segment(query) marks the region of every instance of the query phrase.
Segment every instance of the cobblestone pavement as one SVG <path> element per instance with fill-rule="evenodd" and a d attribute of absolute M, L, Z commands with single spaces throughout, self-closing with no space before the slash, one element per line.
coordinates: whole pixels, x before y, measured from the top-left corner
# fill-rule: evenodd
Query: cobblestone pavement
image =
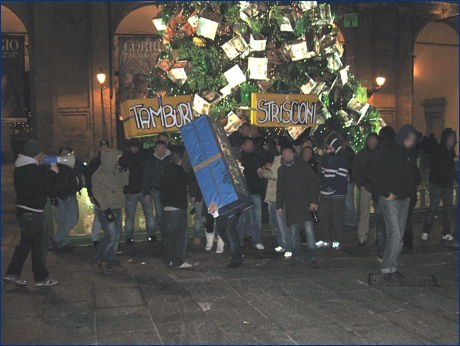
<path fill-rule="evenodd" d="M 195 266 L 191 269 L 169 269 L 162 266 L 161 257 L 164 249 L 161 244 L 137 243 L 130 247 L 120 245 L 120 261 L 129 268 L 125 273 L 101 274 L 93 272 L 87 261 L 93 252 L 93 247 L 79 247 L 69 254 L 48 253 L 47 265 L 52 277 L 59 280 L 59 286 L 38 288 L 33 286 L 30 257 L 25 264 L 22 277 L 30 283 L 24 288 L 2 284 L 2 343 L 29 344 L 223 344 L 458 344 L 458 248 L 450 246 L 441 240 L 439 220 L 428 242 L 421 242 L 421 219 L 414 219 L 415 240 L 413 253 L 401 255 L 402 274 L 435 274 L 441 286 L 436 288 L 412 287 L 380 287 L 368 286 L 368 274 L 379 272 L 373 230 L 366 247 L 358 247 L 355 230 L 347 229 L 345 233 L 345 245 L 339 250 L 319 249 L 319 269 L 310 269 L 307 264 L 293 268 L 274 249 L 276 245 L 272 232 L 264 232 L 263 239 L 267 250 L 259 251 L 245 244 L 245 264 L 243 268 L 225 269 L 231 258 L 228 249 L 222 254 L 204 251 L 204 245 L 196 246 L 190 238 L 186 259 Z M 14 216 L 14 195 L 11 176 L 4 175 L 2 181 L 2 276 L 6 270 L 19 239 L 19 231 Z"/>

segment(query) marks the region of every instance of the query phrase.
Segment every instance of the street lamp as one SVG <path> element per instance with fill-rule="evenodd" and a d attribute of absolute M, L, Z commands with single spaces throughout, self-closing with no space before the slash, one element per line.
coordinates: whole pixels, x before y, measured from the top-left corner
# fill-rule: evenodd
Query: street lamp
<path fill-rule="evenodd" d="M 97 78 L 102 87 L 105 82 L 106 77 L 105 73 L 103 73 L 102 67 L 97 75 Z"/>
<path fill-rule="evenodd" d="M 374 93 L 378 92 L 380 88 L 384 85 L 385 81 L 385 77 L 382 77 L 380 76 L 376 78 L 377 87 L 375 87 L 371 89 L 367 89 L 367 97 L 370 98 L 373 94 Z"/>

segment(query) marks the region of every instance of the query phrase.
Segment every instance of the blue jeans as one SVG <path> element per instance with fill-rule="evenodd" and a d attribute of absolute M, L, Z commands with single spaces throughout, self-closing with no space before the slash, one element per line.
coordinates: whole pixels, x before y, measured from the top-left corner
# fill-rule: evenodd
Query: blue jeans
<path fill-rule="evenodd" d="M 345 207 L 344 214 L 343 225 L 354 227 L 358 227 L 358 219 L 356 210 L 354 202 L 354 188 L 355 184 L 353 183 L 347 183 L 347 195 L 345 201 Z"/>
<path fill-rule="evenodd" d="M 100 232 L 102 228 L 102 226 L 98 218 L 95 207 L 94 210 L 94 218 L 92 227 L 91 238 L 93 242 L 95 241 L 99 241 Z"/>
<path fill-rule="evenodd" d="M 99 209 L 95 209 L 95 213 L 96 213 L 101 223 L 104 234 L 104 236 L 102 240 L 95 249 L 95 253 L 92 260 L 94 262 L 92 263 L 101 264 L 104 258 L 107 262 L 107 268 L 110 269 L 117 267 L 119 264 L 117 257 L 117 250 L 119 241 L 121 237 L 122 229 L 122 212 L 121 208 L 117 209 L 112 209 L 112 212 L 116 219 L 112 222 L 108 222 L 105 215 L 103 211 Z"/>
<path fill-rule="evenodd" d="M 131 194 L 125 197 L 125 211 L 126 215 L 125 226 L 125 237 L 133 239 L 134 237 L 134 220 L 137 207 L 138 203 L 141 203 L 146 223 L 146 231 L 148 236 L 153 237 L 155 236 L 155 224 L 153 216 L 153 212 L 152 199 L 147 203 L 144 196 L 143 196 L 142 192 L 135 194 Z"/>
<path fill-rule="evenodd" d="M 258 245 L 256 244 L 262 243 L 261 235 L 262 225 L 262 199 L 260 194 L 254 194 L 256 195 L 251 195 L 254 205 L 255 206 L 245 211 L 239 221 L 238 226 L 238 231 L 240 235 L 240 240 L 243 244 L 244 235 L 249 235 L 252 229 L 252 239 L 253 245 Z"/>
<path fill-rule="evenodd" d="M 305 231 L 307 242 L 307 254 L 309 261 L 317 261 L 317 250 L 315 237 L 314 222 L 312 221 L 306 221 L 301 224 L 295 224 L 290 227 L 291 232 L 292 256 L 293 259 L 303 263 L 302 245 L 301 247 L 300 229 L 302 227 Z"/>
<path fill-rule="evenodd" d="M 240 238 L 237 226 L 242 215 L 236 214 L 230 217 L 220 216 L 216 219 L 216 232 L 220 237 L 223 241 L 227 248 L 230 248 L 231 255 L 232 257 L 232 261 L 243 264 L 243 255 L 242 248 L 240 242 Z"/>
<path fill-rule="evenodd" d="M 285 225 L 285 212 L 282 217 L 278 217 L 276 206 L 276 202 L 268 202 L 269 206 L 268 210 L 269 214 L 269 220 L 271 228 L 275 236 L 279 246 L 283 247 L 287 251 L 291 252 L 290 247 L 290 241 L 287 240 L 290 236 L 290 232 L 289 228 Z"/>
<path fill-rule="evenodd" d="M 441 200 L 442 198 L 443 206 L 443 230 L 442 235 L 450 234 L 450 224 L 452 215 L 453 201 L 453 187 L 441 187 L 436 185 L 430 184 L 429 187 L 430 204 L 427 210 L 424 223 L 423 232 L 429 234 L 433 225 L 433 221 Z"/>
<path fill-rule="evenodd" d="M 56 242 L 62 245 L 70 244 L 69 234 L 78 223 L 79 219 L 79 213 L 78 202 L 76 196 L 70 196 L 65 200 L 57 198 L 58 206 L 54 206 L 54 212 L 57 225 L 57 231 L 53 237 Z"/>
<path fill-rule="evenodd" d="M 161 196 L 160 191 L 154 188 L 153 188 L 150 195 L 155 207 L 156 212 L 155 219 L 155 223 L 158 224 L 161 234 L 162 240 L 165 240 L 167 235 L 167 229 L 166 222 L 164 216 L 164 207 L 162 202 L 161 201 Z"/>
<path fill-rule="evenodd" d="M 385 222 L 382 209 L 380 203 L 379 205 L 378 199 L 374 199 L 373 202 L 375 216 L 376 230 L 376 237 L 378 248 L 378 256 L 382 258 L 383 258 L 386 236 L 386 229 Z"/>
<path fill-rule="evenodd" d="M 195 217 L 193 229 L 194 231 L 194 238 L 201 238 L 202 234 L 202 229 L 203 219 L 202 212 L 204 201 L 203 199 L 199 204 L 198 204 L 190 199 L 191 206 L 192 205 L 195 209 Z"/>
<path fill-rule="evenodd" d="M 403 245 L 403 240 L 409 205 L 410 201 L 406 199 L 401 200 L 395 199 L 390 201 L 386 200 L 383 196 L 379 196 L 379 204 L 381 207 L 385 221 L 386 227 L 386 240 L 381 268 L 381 273 L 392 273 L 398 270 L 399 264 L 399 258 Z"/>

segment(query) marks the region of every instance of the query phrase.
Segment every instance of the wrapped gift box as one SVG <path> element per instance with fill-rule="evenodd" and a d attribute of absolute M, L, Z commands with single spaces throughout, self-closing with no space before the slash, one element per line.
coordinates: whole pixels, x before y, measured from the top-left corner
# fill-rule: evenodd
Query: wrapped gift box
<path fill-rule="evenodd" d="M 240 170 L 239 165 L 232 155 L 230 144 L 223 128 L 208 116 L 204 115 L 184 126 L 180 130 L 189 157 L 209 212 L 217 210 L 219 215 L 231 216 L 232 215 L 250 208 L 254 205 L 247 187 Z"/>

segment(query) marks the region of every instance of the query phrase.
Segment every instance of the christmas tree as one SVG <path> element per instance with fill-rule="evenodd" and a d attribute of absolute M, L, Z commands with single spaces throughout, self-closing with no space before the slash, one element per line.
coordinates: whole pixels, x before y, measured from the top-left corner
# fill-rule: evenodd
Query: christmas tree
<path fill-rule="evenodd" d="M 336 24 L 340 18 L 332 13 L 330 5 L 313 1 L 285 2 L 169 2 L 162 4 L 163 10 L 152 20 L 162 38 L 162 52 L 157 67 L 150 74 L 150 87 L 153 93 L 162 96 L 195 95 L 194 107 L 199 102 L 208 115 L 225 122 L 228 113 L 238 108 L 250 108 L 250 94 L 255 92 L 283 94 L 317 94 L 319 102 L 316 127 L 310 128 L 310 133 L 320 147 L 323 143 L 326 135 L 333 131 L 339 131 L 356 151 L 362 149 L 367 133 L 378 130 L 381 120 L 378 110 L 367 103 L 367 89 L 349 73 L 348 66 L 343 66 L 342 61 L 343 48 L 338 39 L 339 30 Z M 280 131 L 272 131 L 273 135 Z"/>

